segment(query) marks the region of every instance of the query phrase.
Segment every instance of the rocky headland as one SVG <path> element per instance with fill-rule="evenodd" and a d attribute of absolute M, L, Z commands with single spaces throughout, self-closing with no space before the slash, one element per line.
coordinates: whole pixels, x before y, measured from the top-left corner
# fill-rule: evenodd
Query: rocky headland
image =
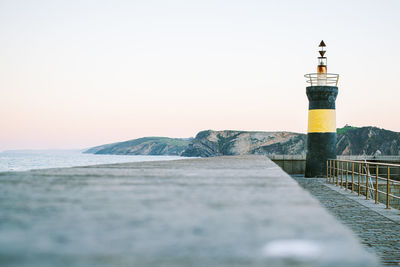
<path fill-rule="evenodd" d="M 269 155 L 273 154 L 278 155 L 304 155 L 306 152 L 306 134 L 280 131 L 274 132 L 264 132 L 242 131 L 226 130 L 222 131 L 206 130 L 198 133 L 195 138 L 185 138 L 147 137 L 116 143 L 103 145 L 91 148 L 84 153 L 103 154 L 136 155 L 177 155 L 189 157 L 208 157 L 226 155 L 244 155 L 248 154 Z M 347 126 L 337 129 L 337 155 L 400 155 L 400 133 L 374 127 L 355 127 Z"/>
<path fill-rule="evenodd" d="M 230 131 L 232 130 L 220 131 L 207 130 L 199 132 L 189 145 L 187 149 L 182 153 L 182 156 L 196 156 L 205 157 L 225 155 L 233 155 L 256 154 L 262 155 L 269 154 L 301 154 L 305 153 L 306 135 L 292 132 L 260 132 L 238 131 Z"/>
<path fill-rule="evenodd" d="M 145 137 L 127 141 L 103 145 L 94 147 L 87 150 L 83 153 L 100 154 L 130 155 L 180 155 L 187 149 L 190 142 L 193 138 L 179 138 L 157 137 Z"/>

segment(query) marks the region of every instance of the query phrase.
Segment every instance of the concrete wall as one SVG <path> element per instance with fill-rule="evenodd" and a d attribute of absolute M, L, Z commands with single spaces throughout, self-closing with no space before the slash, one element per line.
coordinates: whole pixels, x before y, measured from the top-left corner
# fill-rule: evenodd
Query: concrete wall
<path fill-rule="evenodd" d="M 305 155 L 268 155 L 269 158 L 286 172 L 286 173 L 291 174 L 305 174 L 306 159 Z"/>

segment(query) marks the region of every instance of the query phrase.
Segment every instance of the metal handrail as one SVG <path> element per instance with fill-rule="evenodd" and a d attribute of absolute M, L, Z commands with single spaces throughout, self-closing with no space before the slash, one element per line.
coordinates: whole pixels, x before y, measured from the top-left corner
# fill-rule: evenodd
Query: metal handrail
<path fill-rule="evenodd" d="M 311 86 L 315 85 L 319 85 L 319 83 L 323 83 L 325 85 L 333 85 L 337 86 L 339 78 L 339 74 L 327 73 L 322 74 L 316 73 L 311 73 L 309 74 L 305 74 L 304 77 L 308 79 L 306 82 L 311 84 Z"/>
<path fill-rule="evenodd" d="M 384 163 L 378 162 L 380 163 L 376 162 L 364 161 L 354 160 L 338 159 L 334 159 L 338 161 L 348 162 L 361 163 L 359 162 L 363 163 L 367 163 L 375 165 L 385 166 L 400 167 L 400 164 Z"/>
<path fill-rule="evenodd" d="M 349 183 L 351 182 L 351 193 L 357 192 L 359 197 L 361 194 L 365 195 L 367 200 L 371 197 L 377 205 L 379 201 L 379 194 L 383 194 L 386 195 L 385 200 L 386 208 L 390 210 L 390 197 L 400 200 L 400 196 L 390 192 L 390 186 L 400 185 L 400 181 L 391 179 L 390 169 L 395 167 L 400 169 L 400 164 L 381 163 L 373 162 L 349 160 L 331 159 L 327 161 L 326 170 L 326 181 L 342 188 L 345 187 L 345 190 L 349 190 Z M 379 185 L 386 185 L 386 192 L 379 190 Z M 380 172 L 383 168 L 386 172 L 386 174 L 381 174 Z M 371 174 L 370 171 L 375 171 L 375 174 Z M 379 183 L 379 181 L 386 181 L 383 183 Z"/>

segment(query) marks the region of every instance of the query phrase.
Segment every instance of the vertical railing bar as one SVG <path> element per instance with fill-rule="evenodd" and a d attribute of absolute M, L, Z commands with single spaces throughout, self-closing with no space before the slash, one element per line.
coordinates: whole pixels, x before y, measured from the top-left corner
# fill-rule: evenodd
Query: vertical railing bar
<path fill-rule="evenodd" d="M 376 164 L 376 177 L 375 192 L 375 204 L 378 204 L 378 182 L 379 170 L 379 166 L 380 165 Z"/>
<path fill-rule="evenodd" d="M 366 167 L 367 165 L 366 174 L 366 198 L 368 201 L 369 197 L 368 193 L 369 189 L 369 185 L 368 181 L 369 177 L 369 165 L 367 162 Z"/>
<path fill-rule="evenodd" d="M 346 163 L 346 180 L 345 185 L 346 187 L 345 189 L 347 192 L 348 188 L 348 165 L 349 165 L 347 161 Z"/>
<path fill-rule="evenodd" d="M 352 193 L 354 193 L 354 170 L 355 164 L 356 163 L 352 162 Z"/>
<path fill-rule="evenodd" d="M 361 188 L 360 179 L 362 172 L 362 168 L 361 163 L 358 163 L 359 168 L 358 181 L 358 196 L 360 196 L 361 192 L 360 194 Z"/>
<path fill-rule="evenodd" d="M 341 161 L 341 183 L 340 188 L 344 187 L 343 186 L 343 175 L 344 163 L 345 162 Z"/>
<path fill-rule="evenodd" d="M 387 189 L 386 196 L 387 194 L 386 199 L 386 209 L 390 209 L 390 187 L 389 189 L 390 183 L 390 166 L 387 166 Z"/>
<path fill-rule="evenodd" d="M 330 166 L 329 163 L 330 165 L 330 160 L 327 160 L 327 183 L 329 183 L 330 175 Z"/>
<path fill-rule="evenodd" d="M 337 173 L 336 182 L 336 186 L 339 186 L 339 160 L 335 161 L 337 162 Z"/>
<path fill-rule="evenodd" d="M 333 184 L 337 183 L 335 182 L 337 169 L 336 163 L 337 165 L 337 160 L 334 160 L 333 163 Z"/>
<path fill-rule="evenodd" d="M 328 162 L 330 161 L 326 161 L 326 181 L 328 184 Z"/>
<path fill-rule="evenodd" d="M 327 163 L 328 170 L 327 177 L 327 183 L 331 182 L 330 181 L 330 160 L 328 160 Z"/>

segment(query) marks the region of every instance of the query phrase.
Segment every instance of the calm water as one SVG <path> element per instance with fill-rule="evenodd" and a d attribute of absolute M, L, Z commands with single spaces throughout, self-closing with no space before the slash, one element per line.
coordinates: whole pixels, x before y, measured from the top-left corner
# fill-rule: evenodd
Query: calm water
<path fill-rule="evenodd" d="M 34 169 L 55 168 L 62 167 L 85 166 L 90 165 L 105 164 L 129 162 L 137 162 L 161 160 L 171 160 L 180 159 L 183 157 L 175 156 L 145 156 L 123 155 L 103 155 L 85 154 L 78 150 L 21 150 L 17 151 L 10 151 L 0 152 L 0 172 L 11 171 L 22 171 Z"/>

